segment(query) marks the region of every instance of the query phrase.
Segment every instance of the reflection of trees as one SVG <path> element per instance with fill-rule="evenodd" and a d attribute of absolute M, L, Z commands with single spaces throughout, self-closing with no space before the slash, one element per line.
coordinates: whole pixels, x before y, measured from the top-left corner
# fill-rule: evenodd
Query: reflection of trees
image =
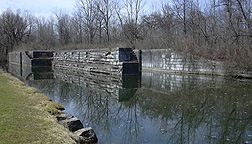
<path fill-rule="evenodd" d="M 125 102 L 127 103 L 123 103 L 125 110 L 123 110 L 123 115 L 122 113 L 121 119 L 124 121 L 120 123 L 123 123 L 124 131 L 122 135 L 122 141 L 126 143 L 135 143 L 136 140 L 138 140 L 141 134 L 140 128 L 142 127 L 138 120 L 139 113 L 138 115 L 137 97 L 133 97 L 130 102 L 131 103 Z"/>
<path fill-rule="evenodd" d="M 251 117 L 249 113 L 244 111 L 252 111 L 247 107 L 252 104 L 248 102 L 252 100 L 250 95 L 252 91 L 250 85 L 242 84 L 237 85 L 237 82 L 231 81 L 229 83 L 225 83 L 219 88 L 213 88 L 215 85 L 202 85 L 196 89 L 195 88 L 183 89 L 183 91 L 178 91 L 170 94 L 169 96 L 158 93 L 149 92 L 145 90 L 141 91 L 143 97 L 138 101 L 143 113 L 150 115 L 155 119 L 160 121 L 161 125 L 160 129 L 162 133 L 172 133 L 168 141 L 170 143 L 187 143 L 191 142 L 194 143 L 210 141 L 211 142 L 224 142 L 242 143 L 246 140 L 248 140 L 248 136 L 246 132 L 251 129 Z M 156 98 L 152 98 L 154 94 Z M 158 114 L 154 113 L 158 110 Z M 159 118 L 161 114 L 162 118 Z"/>
<path fill-rule="evenodd" d="M 216 84 L 214 80 L 198 84 L 186 82 L 192 86 L 181 84 L 184 89 L 179 89 L 168 94 L 153 91 L 146 89 L 139 89 L 135 96 L 128 101 L 119 103 L 113 92 L 96 83 L 96 88 L 92 82 L 84 85 L 80 83 L 70 83 L 57 80 L 53 81 L 48 80 L 35 83 L 38 88 L 44 90 L 51 98 L 56 100 L 63 104 L 70 113 L 81 119 L 84 125 L 93 127 L 101 141 L 118 143 L 122 142 L 129 143 L 152 143 L 152 141 L 158 143 L 236 143 L 243 143 L 251 140 L 247 133 L 252 131 L 252 115 L 251 103 L 252 99 L 251 92 L 252 94 L 251 84 L 243 83 L 238 83 L 235 81 L 229 81 Z M 149 124 L 151 124 L 151 128 L 147 129 Z M 144 142 L 146 138 L 148 141 Z"/>

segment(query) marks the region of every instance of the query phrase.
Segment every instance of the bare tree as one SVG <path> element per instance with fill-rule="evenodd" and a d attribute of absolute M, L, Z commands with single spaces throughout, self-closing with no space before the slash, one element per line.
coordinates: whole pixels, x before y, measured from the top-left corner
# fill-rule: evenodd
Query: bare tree
<path fill-rule="evenodd" d="M 167 4 L 163 4 L 162 7 L 162 11 L 158 12 L 155 12 L 148 15 L 144 15 L 141 20 L 140 29 L 141 27 L 140 32 L 142 36 L 143 40 L 141 44 L 143 48 L 155 49 L 156 48 L 164 48 L 162 49 L 174 47 L 175 38 L 175 34 L 177 29 L 175 23 L 175 15 L 171 7 Z"/>
<path fill-rule="evenodd" d="M 32 27 L 33 23 L 29 20 L 31 20 L 29 15 L 22 16 L 20 11 L 18 11 L 15 13 L 13 13 L 9 8 L 7 11 L 3 12 L 0 19 L 1 23 L 1 34 L 2 32 L 0 43 L 2 44 L 0 44 L 2 51 L 3 55 L 7 55 L 9 51 L 13 51 L 13 49 L 15 45 L 19 45 L 22 42 L 24 42 L 25 38 L 28 38 L 31 32 Z"/>
<path fill-rule="evenodd" d="M 116 10 L 117 14 L 118 18 L 119 18 L 122 29 L 125 35 L 131 44 L 133 48 L 135 48 L 136 42 L 136 40 L 140 38 L 139 33 L 139 19 L 144 6 L 144 4 L 143 0 L 124 0 L 123 3 L 124 3 L 123 8 L 125 12 L 125 13 L 122 12 L 118 6 Z"/>
<path fill-rule="evenodd" d="M 107 43 L 111 42 L 110 41 L 110 28 L 111 26 L 110 21 L 111 23 L 111 18 L 114 14 L 113 10 L 115 3 L 113 1 L 109 0 L 100 0 L 99 2 L 98 0 L 97 7 L 98 11 L 103 24 L 103 26 L 107 39 Z"/>
<path fill-rule="evenodd" d="M 94 42 L 94 38 L 96 34 L 97 30 L 97 18 L 98 12 L 95 4 L 98 3 L 94 0 L 78 0 L 76 4 L 76 6 L 80 14 L 80 18 L 82 21 L 84 25 L 83 28 L 86 32 L 88 35 L 88 44 L 93 44 Z"/>
<path fill-rule="evenodd" d="M 64 12 L 58 12 L 60 13 L 56 14 L 57 18 L 57 22 L 58 21 L 56 26 L 57 26 L 58 33 L 59 37 L 59 41 L 61 45 L 67 45 L 71 43 L 71 20 L 69 15 L 67 14 L 62 13 Z"/>
<path fill-rule="evenodd" d="M 54 23 L 55 23 L 53 18 L 49 19 L 42 18 L 38 18 L 35 23 L 36 29 L 32 34 L 31 37 L 33 37 L 32 40 L 33 38 L 32 42 L 35 43 L 36 47 L 39 47 L 41 49 L 49 49 L 57 46 L 58 42 L 57 41 L 57 36 L 56 31 L 57 31 Z"/>
<path fill-rule="evenodd" d="M 76 11 L 74 14 L 74 16 L 72 18 L 73 33 L 72 38 L 73 36 L 73 42 L 77 44 L 80 44 L 84 42 L 84 31 L 83 29 L 84 25 L 81 19 L 81 15 L 80 11 Z"/>
<path fill-rule="evenodd" d="M 183 31 L 185 38 L 187 35 L 187 11 L 190 1 L 191 0 L 175 0 L 173 1 L 174 7 L 174 11 L 176 11 L 176 14 L 179 19 L 180 19 L 183 26 Z"/>

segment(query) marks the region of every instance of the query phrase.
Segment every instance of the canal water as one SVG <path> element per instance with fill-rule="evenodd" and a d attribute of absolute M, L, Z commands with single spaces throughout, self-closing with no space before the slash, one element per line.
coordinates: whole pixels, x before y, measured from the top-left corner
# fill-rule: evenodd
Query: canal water
<path fill-rule="evenodd" d="M 29 86 L 34 87 L 48 96 L 54 101 L 61 103 L 66 108 L 65 112 L 69 113 L 79 118 L 83 123 L 85 127 L 92 127 L 96 133 L 100 144 L 143 144 L 180 144 L 189 143 L 194 144 L 237 143 L 252 143 L 252 81 L 246 80 L 215 76 L 186 75 L 180 74 L 172 74 L 156 72 L 143 71 L 140 77 L 125 77 L 119 78 L 106 75 L 90 73 L 82 73 L 74 71 L 56 69 L 53 71 L 49 68 L 44 68 L 35 70 L 30 68 L 20 68 L 16 66 L 10 66 L 8 70 L 24 81 Z"/>

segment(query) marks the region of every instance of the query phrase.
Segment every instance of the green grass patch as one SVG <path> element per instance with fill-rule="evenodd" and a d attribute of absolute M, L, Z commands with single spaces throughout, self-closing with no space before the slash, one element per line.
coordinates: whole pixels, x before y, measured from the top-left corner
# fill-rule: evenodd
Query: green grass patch
<path fill-rule="evenodd" d="M 39 93 L 34 88 L 26 87 L 24 83 L 9 74 L 4 73 L 0 71 L 0 144 L 12 144 L 19 143 L 17 144 L 38 143 L 75 143 L 75 140 L 78 140 L 78 137 L 73 134 L 66 129 L 62 126 L 58 124 L 54 116 L 50 115 L 52 114 L 56 115 L 62 113 L 59 109 L 63 108 L 60 104 L 51 101 L 46 95 Z"/>

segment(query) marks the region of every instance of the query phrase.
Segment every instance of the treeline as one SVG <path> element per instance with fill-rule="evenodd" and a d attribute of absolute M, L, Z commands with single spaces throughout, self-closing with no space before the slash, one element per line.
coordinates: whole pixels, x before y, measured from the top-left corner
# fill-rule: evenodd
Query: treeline
<path fill-rule="evenodd" d="M 56 12 L 54 17 L 48 18 L 35 17 L 28 13 L 19 11 L 14 12 L 8 9 L 0 15 L 0 41 L 1 59 L 5 59 L 8 52 L 14 50 L 35 49 L 71 49 L 90 48 L 113 47 L 117 46 L 130 47 L 138 49 L 171 49 L 175 51 L 193 54 L 213 60 L 224 61 L 229 66 L 240 68 L 247 70 L 251 70 L 252 66 L 252 6 L 252 0 L 211 0 L 204 2 L 197 0 L 175 0 L 171 3 L 156 3 L 160 7 L 157 11 L 149 12 L 146 8 L 146 2 L 143 0 L 124 0 L 119 2 L 115 0 L 78 0 L 73 13 L 69 14 L 62 11 Z"/>

